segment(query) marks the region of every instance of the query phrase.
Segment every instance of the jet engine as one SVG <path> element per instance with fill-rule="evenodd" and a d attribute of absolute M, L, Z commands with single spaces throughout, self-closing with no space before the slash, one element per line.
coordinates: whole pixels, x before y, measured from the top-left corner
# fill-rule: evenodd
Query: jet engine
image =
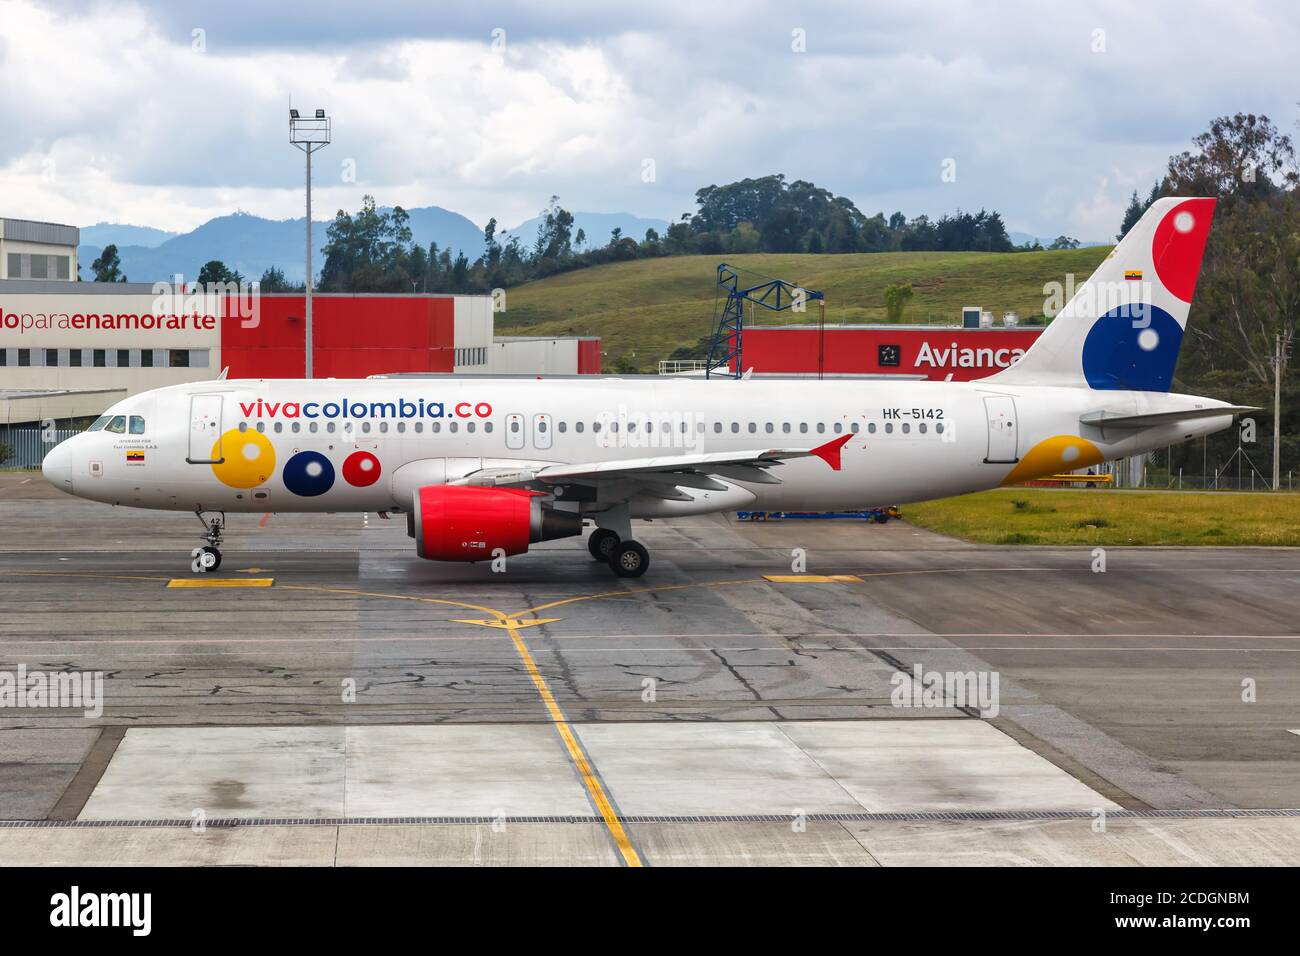
<path fill-rule="evenodd" d="M 468 561 L 491 560 L 499 549 L 506 555 L 524 554 L 532 543 L 577 535 L 582 532 L 582 518 L 578 513 L 556 510 L 544 504 L 545 494 L 529 490 L 447 485 L 418 487 L 413 495 L 413 505 L 408 515 L 408 534 L 415 539 L 418 556 L 431 560 Z"/>

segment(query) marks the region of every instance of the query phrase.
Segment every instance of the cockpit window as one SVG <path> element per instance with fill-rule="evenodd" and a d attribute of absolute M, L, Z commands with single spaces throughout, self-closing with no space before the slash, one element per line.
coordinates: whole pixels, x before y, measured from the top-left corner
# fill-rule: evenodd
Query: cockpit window
<path fill-rule="evenodd" d="M 109 423 L 111 416 L 101 416 L 86 430 L 91 432 L 101 430 Z"/>
<path fill-rule="evenodd" d="M 136 415 L 129 416 L 129 433 L 133 435 L 143 435 L 145 432 L 145 420 L 142 416 Z"/>
<path fill-rule="evenodd" d="M 126 416 L 119 415 L 113 417 L 106 427 L 107 432 L 119 434 L 124 434 L 126 430 Z"/>

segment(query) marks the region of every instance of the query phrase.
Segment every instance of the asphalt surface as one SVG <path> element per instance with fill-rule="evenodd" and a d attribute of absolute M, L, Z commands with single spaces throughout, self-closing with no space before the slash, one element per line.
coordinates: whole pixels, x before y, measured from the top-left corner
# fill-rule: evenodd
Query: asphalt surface
<path fill-rule="evenodd" d="M 368 833 L 364 820 L 410 815 L 519 820 L 551 811 L 597 821 L 553 842 L 538 824 L 514 823 L 505 862 L 767 862 L 924 862 L 928 838 L 954 847 L 951 826 L 972 839 L 965 862 L 1072 862 L 1075 850 L 1035 855 L 1011 842 L 1002 824 L 909 824 L 910 856 L 886 822 L 845 820 L 795 827 L 749 817 L 971 808 L 993 811 L 1107 808 L 1194 812 L 1300 807 L 1300 551 L 1288 549 L 1109 549 L 1103 574 L 1089 548 L 974 547 L 899 522 L 740 522 L 722 516 L 635 525 L 654 562 L 645 578 L 622 581 L 591 559 L 579 539 L 545 543 L 505 568 L 420 562 L 400 521 L 357 515 L 232 516 L 218 579 L 267 587 L 180 588 L 201 528 L 193 516 L 116 509 L 64 497 L 29 475 L 0 475 L 0 671 L 103 672 L 104 712 L 88 718 L 77 708 L 0 708 L 0 820 L 174 818 L 192 804 L 211 817 L 347 817 Z M 897 674 L 928 671 L 997 675 L 996 717 L 968 706 L 897 707 Z M 493 862 L 503 851 L 468 845 L 454 822 L 364 843 L 378 860 Z M 0 860 L 123 858 L 123 850 L 55 829 L 0 834 Z M 257 862 L 349 862 L 300 827 L 292 846 L 240 845 Z M 263 780 L 257 755 L 266 746 L 303 757 L 301 772 Z M 1298 839 L 1293 818 L 1253 840 L 1286 862 Z M 707 812 L 731 818 L 707 833 L 678 819 Z M 1188 851 L 1177 861 L 1223 862 L 1225 850 Z M 461 774 L 461 788 L 428 796 L 447 774 Z M 172 861 L 213 862 L 189 844 Z M 168 760 L 186 769 L 168 792 Z M 212 844 L 212 854 L 231 853 L 233 834 Z M 327 800 L 336 766 L 347 785 Z M 1253 845 L 1229 827 L 1224 844 Z M 1181 820 L 1203 836 L 1215 826 Z M 542 727 L 550 744 L 527 736 Z"/>

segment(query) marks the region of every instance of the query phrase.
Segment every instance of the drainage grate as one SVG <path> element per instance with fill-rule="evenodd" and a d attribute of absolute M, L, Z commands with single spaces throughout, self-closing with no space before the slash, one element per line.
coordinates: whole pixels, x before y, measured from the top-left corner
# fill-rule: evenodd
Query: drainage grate
<path fill-rule="evenodd" d="M 282 818 L 215 818 L 204 821 L 204 826 L 211 829 L 272 826 L 405 825 L 470 825 L 559 823 L 572 824 L 603 824 L 603 818 L 593 815 L 536 815 L 532 816 L 449 816 Z M 938 811 L 814 813 L 802 815 L 807 822 L 915 822 L 1042 821 L 1078 819 L 1091 819 L 1096 812 L 1091 810 L 1020 811 Z M 1226 809 L 1136 810 L 1115 809 L 1106 811 L 1107 819 L 1222 819 L 1271 817 L 1300 818 L 1300 809 Z M 191 828 L 195 822 L 187 817 L 119 820 L 0 820 L 0 829 L 60 828 Z M 649 823 L 789 823 L 792 814 L 621 815 L 616 818 L 626 824 Z"/>

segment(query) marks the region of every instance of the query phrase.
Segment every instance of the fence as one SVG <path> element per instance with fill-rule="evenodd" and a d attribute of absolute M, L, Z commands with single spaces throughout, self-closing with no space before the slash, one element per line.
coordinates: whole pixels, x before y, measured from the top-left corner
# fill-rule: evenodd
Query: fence
<path fill-rule="evenodd" d="M 80 429 L 65 429 L 33 427 L 13 427 L 0 425 L 0 445 L 7 446 L 10 450 L 9 456 L 0 462 L 0 468 L 38 469 L 45 455 L 57 444 L 79 433 Z"/>

